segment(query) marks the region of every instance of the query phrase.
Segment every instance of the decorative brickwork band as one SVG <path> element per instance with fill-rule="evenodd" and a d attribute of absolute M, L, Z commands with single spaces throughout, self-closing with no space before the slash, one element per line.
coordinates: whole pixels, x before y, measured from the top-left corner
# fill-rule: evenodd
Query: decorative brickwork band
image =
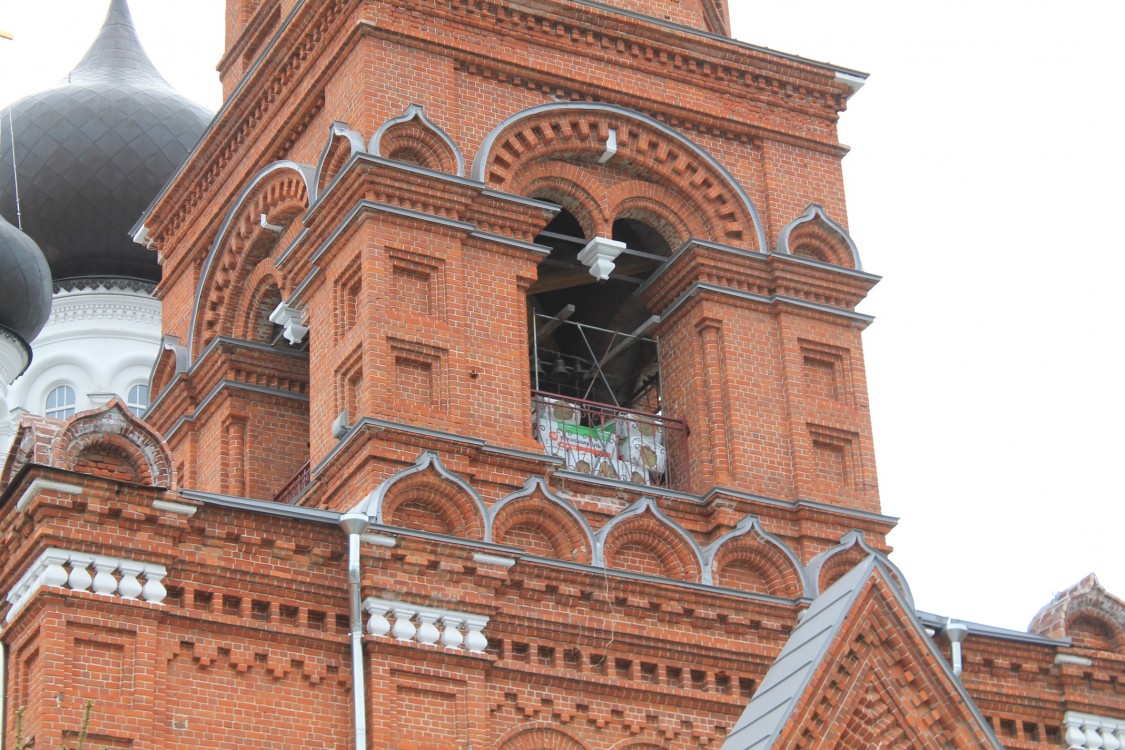
<path fill-rule="evenodd" d="M 1064 720 L 1066 728 L 1065 739 L 1068 750 L 1093 750 L 1097 749 L 1114 750 L 1125 747 L 1125 719 L 1112 720 L 1107 718 L 1084 714 L 1071 711 L 1066 713 Z"/>
<path fill-rule="evenodd" d="M 5 619 L 10 622 L 42 586 L 52 586 L 135 600 L 140 599 L 153 604 L 161 604 L 168 593 L 162 582 L 167 574 L 166 568 L 162 565 L 51 548 L 43 552 L 29 568 L 7 595 L 7 601 L 12 605 Z"/>
<path fill-rule="evenodd" d="M 368 616 L 366 630 L 368 634 L 378 637 L 391 636 L 398 640 L 418 643 L 422 645 L 440 645 L 446 648 L 481 653 L 487 648 L 488 642 L 482 631 L 490 619 L 486 616 L 419 607 L 399 602 L 368 597 L 364 602 L 364 609 Z"/>

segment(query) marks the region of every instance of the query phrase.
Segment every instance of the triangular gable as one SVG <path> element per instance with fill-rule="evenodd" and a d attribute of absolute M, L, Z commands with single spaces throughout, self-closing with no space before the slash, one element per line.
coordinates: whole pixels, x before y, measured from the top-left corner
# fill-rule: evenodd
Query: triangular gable
<path fill-rule="evenodd" d="M 873 555 L 849 572 L 817 598 L 797 626 L 724 743 L 721 750 L 764 750 L 768 748 L 820 749 L 868 747 L 890 748 L 1002 748 L 990 728 L 927 634 L 883 565 Z"/>

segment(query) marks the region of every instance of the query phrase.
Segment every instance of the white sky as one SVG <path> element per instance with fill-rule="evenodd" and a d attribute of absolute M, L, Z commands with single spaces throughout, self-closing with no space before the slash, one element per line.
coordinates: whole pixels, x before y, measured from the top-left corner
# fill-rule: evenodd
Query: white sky
<path fill-rule="evenodd" d="M 844 161 L 852 233 L 867 270 L 885 277 L 860 309 L 878 318 L 864 336 L 884 512 L 903 518 L 891 539 L 920 609 L 1022 630 L 1052 595 L 1094 570 L 1109 590 L 1125 598 L 1125 490 L 1121 479 L 1125 442 L 1125 322 L 1118 288 L 1125 276 L 1125 243 L 1117 226 L 1125 202 L 1124 97 L 1125 68 L 1118 38 L 1125 27 L 1125 4 L 1116 0 L 903 2 L 899 0 L 731 0 L 736 36 L 744 41 L 869 72 L 873 75 L 841 118 L 840 135 L 854 150 Z M 0 0 L 0 29 L 15 34 L 15 41 L 0 41 L 0 105 L 46 87 L 65 76 L 92 40 L 105 14 L 106 0 Z M 220 95 L 214 66 L 222 51 L 222 0 L 131 0 L 133 15 L 146 48 L 162 73 L 185 95 L 216 109 Z"/>

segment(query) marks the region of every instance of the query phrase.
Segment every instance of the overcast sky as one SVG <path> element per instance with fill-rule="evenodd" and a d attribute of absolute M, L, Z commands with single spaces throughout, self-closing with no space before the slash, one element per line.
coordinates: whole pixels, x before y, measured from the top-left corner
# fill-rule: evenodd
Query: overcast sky
<path fill-rule="evenodd" d="M 1113 0 L 911 3 L 869 0 L 732 0 L 735 35 L 743 41 L 868 72 L 872 76 L 841 117 L 840 136 L 853 150 L 844 161 L 850 228 L 867 270 L 885 277 L 860 310 L 877 317 L 864 338 L 884 511 L 903 519 L 890 540 L 920 609 L 1022 630 L 1042 604 L 1093 570 L 1109 590 L 1125 598 L 1125 362 L 1120 287 L 1125 276 L 1125 243 L 1117 227 L 1125 200 L 1125 94 L 1125 71 L 1119 37 L 1125 26 L 1125 3 Z M 108 3 L 95 0 L 0 0 L 0 29 L 15 34 L 15 41 L 0 41 L 0 103 L 5 104 L 61 80 L 93 39 Z M 222 51 L 222 0 L 131 0 L 132 11 L 143 41 L 158 68 L 183 94 L 216 109 L 220 95 L 214 67 Z"/>

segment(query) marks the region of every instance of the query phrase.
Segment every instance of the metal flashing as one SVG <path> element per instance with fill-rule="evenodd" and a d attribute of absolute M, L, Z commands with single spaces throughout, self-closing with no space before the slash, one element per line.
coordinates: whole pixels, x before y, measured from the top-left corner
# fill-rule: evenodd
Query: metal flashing
<path fill-rule="evenodd" d="M 840 225 L 831 219 L 820 205 L 814 203 L 809 205 L 801 215 L 790 222 L 779 233 L 777 245 L 778 254 L 792 255 L 789 240 L 792 231 L 801 224 L 812 222 L 819 222 L 826 228 L 843 240 L 851 253 L 855 270 L 863 272 L 862 262 L 857 248 L 849 233 Z M 833 264 L 823 263 L 830 268 L 838 268 Z"/>
<path fill-rule="evenodd" d="M 779 549 L 790 562 L 802 583 L 802 593 L 809 598 L 815 596 L 815 586 L 811 586 L 806 574 L 805 567 L 791 548 L 780 539 L 763 528 L 759 518 L 751 513 L 737 523 L 735 527 L 717 538 L 703 549 L 704 571 L 703 582 L 714 585 L 713 578 L 713 567 L 716 556 L 723 545 L 745 535 L 755 533 L 762 541 Z"/>
<path fill-rule="evenodd" d="M 382 156 L 380 148 L 383 135 L 393 126 L 411 121 L 416 119 L 426 128 L 432 132 L 449 147 L 457 164 L 455 176 L 464 176 L 465 161 L 461 150 L 445 130 L 440 127 L 426 115 L 423 106 L 415 104 L 410 104 L 402 115 L 388 120 L 381 125 L 372 137 L 367 150 L 371 153 Z"/>

